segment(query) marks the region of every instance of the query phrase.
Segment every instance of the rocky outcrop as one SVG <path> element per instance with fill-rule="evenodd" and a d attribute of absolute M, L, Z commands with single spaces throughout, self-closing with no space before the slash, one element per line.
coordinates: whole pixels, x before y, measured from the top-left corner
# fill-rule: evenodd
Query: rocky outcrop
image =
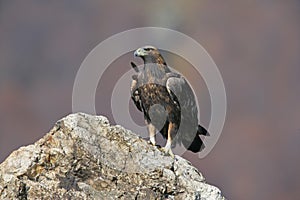
<path fill-rule="evenodd" d="M 93 116 L 82 113 L 69 115 L 57 122 L 52 130 L 41 139 L 32 145 L 20 148 L 12 153 L 0 166 L 0 199 L 224 199 L 219 189 L 206 183 L 201 173 L 187 161 L 179 156 L 171 157 L 164 154 L 157 148 L 130 131 L 118 126 L 112 126 L 104 116 Z"/>

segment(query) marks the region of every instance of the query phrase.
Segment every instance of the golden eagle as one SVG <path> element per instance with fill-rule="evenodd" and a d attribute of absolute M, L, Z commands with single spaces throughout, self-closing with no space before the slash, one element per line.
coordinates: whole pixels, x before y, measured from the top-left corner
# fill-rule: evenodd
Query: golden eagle
<path fill-rule="evenodd" d="M 174 156 L 171 149 L 177 143 L 182 143 L 184 147 L 193 152 L 200 152 L 204 147 L 203 141 L 201 140 L 200 135 L 209 135 L 206 129 L 199 125 L 198 124 L 198 111 L 193 90 L 183 76 L 179 73 L 169 68 L 157 48 L 150 46 L 146 46 L 135 50 L 134 55 L 142 58 L 144 62 L 144 66 L 140 69 L 131 61 L 132 68 L 138 73 L 132 76 L 131 91 L 131 98 L 136 106 L 144 115 L 145 121 L 147 125 L 151 143 L 156 146 L 155 135 L 157 129 L 167 140 L 166 144 L 163 150 L 172 156 Z"/>

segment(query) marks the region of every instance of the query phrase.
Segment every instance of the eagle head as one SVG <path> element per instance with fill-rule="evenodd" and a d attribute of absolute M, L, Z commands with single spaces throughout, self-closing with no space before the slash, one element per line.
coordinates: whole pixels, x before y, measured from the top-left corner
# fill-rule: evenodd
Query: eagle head
<path fill-rule="evenodd" d="M 156 54 L 159 54 L 159 52 L 157 48 L 149 45 L 142 47 L 137 49 L 134 53 L 135 56 L 139 57 L 152 56 Z"/>
<path fill-rule="evenodd" d="M 134 52 L 134 56 L 139 57 L 141 57 L 145 62 L 146 63 L 155 63 L 164 64 L 165 66 L 165 62 L 159 51 L 156 47 L 148 45 L 140 48 L 139 48 Z"/>

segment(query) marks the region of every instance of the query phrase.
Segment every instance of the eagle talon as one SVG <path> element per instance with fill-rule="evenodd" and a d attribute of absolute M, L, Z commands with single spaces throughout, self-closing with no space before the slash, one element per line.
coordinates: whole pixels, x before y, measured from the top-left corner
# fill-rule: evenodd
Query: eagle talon
<path fill-rule="evenodd" d="M 149 139 L 147 142 L 147 143 L 158 148 L 161 148 L 161 146 L 157 144 L 153 144 Z"/>
<path fill-rule="evenodd" d="M 163 148 L 159 149 L 167 155 L 169 155 L 173 158 L 175 158 L 175 156 L 172 151 L 171 148 L 165 147 L 161 147 Z"/>
<path fill-rule="evenodd" d="M 157 146 L 151 142 L 153 141 L 148 140 L 147 143 L 152 145 L 153 146 Z"/>

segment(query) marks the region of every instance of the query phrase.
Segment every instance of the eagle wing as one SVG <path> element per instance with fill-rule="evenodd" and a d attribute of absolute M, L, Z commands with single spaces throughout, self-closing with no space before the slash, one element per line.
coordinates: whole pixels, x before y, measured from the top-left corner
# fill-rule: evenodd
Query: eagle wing
<path fill-rule="evenodd" d="M 166 87 L 171 98 L 176 105 L 180 106 L 181 113 L 181 117 L 180 124 L 176 137 L 178 141 L 182 142 L 185 146 L 189 147 L 189 146 L 197 135 L 198 119 L 198 111 L 194 93 L 192 89 L 184 77 L 177 73 L 172 72 L 167 74 Z"/>
<path fill-rule="evenodd" d="M 199 123 L 198 122 L 198 113 L 197 106 L 194 93 L 192 89 L 184 77 L 179 74 L 175 73 L 168 73 L 167 76 L 166 87 L 170 96 L 173 101 L 180 105 L 182 113 L 187 115 L 183 115 L 184 119 L 189 119 L 187 120 L 194 119 L 191 121 L 195 121 L 195 124 Z"/>
<path fill-rule="evenodd" d="M 131 91 L 131 97 L 134 103 L 138 109 L 138 110 L 142 111 L 142 103 L 140 97 L 139 91 L 138 88 L 139 84 L 138 80 L 138 76 L 140 73 L 138 68 L 136 64 L 132 62 L 131 61 L 131 65 L 134 70 L 139 73 L 138 75 L 134 75 L 132 76 L 131 89 L 130 87 Z"/>

